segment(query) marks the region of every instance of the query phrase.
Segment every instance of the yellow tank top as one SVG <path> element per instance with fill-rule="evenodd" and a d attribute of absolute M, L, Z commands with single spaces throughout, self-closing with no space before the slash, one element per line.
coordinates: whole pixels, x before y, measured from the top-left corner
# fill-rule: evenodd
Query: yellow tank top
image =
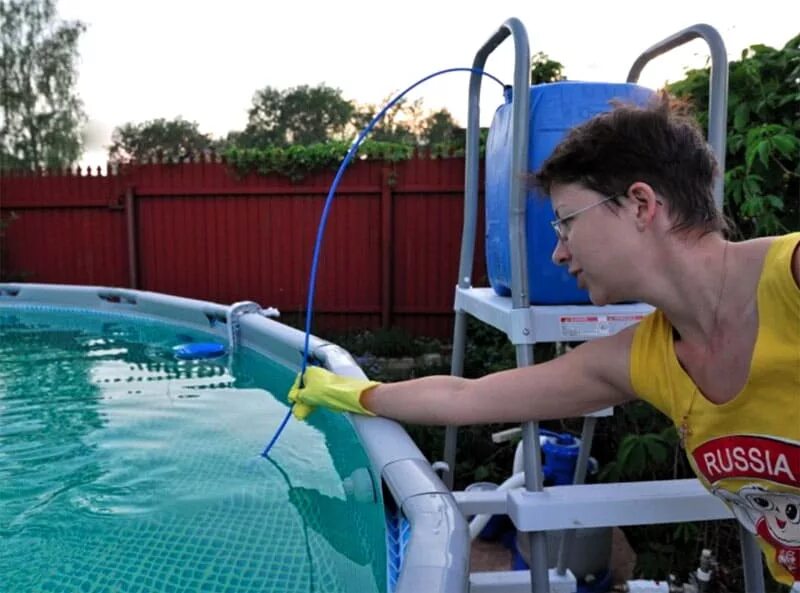
<path fill-rule="evenodd" d="M 756 535 L 772 574 L 777 580 L 789 584 L 800 580 L 800 291 L 793 277 L 791 267 L 792 256 L 800 241 L 800 232 L 778 237 L 768 248 L 757 290 L 759 326 L 749 374 L 744 387 L 733 399 L 723 404 L 716 404 L 706 399 L 680 364 L 675 354 L 672 327 L 662 312 L 656 311 L 641 321 L 634 334 L 630 364 L 630 378 L 634 390 L 640 398 L 652 404 L 679 425 L 691 406 L 686 447 L 689 460 L 698 477 L 710 491 L 724 500 L 747 529 Z"/>

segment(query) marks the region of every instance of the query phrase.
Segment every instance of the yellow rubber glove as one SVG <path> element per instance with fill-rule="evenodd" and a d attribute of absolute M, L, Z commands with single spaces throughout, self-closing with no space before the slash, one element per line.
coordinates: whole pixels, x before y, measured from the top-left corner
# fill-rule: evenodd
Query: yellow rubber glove
<path fill-rule="evenodd" d="M 365 390 L 381 384 L 379 382 L 340 376 L 319 367 L 309 366 L 305 372 L 302 390 L 300 386 L 300 374 L 296 379 L 287 397 L 293 404 L 293 415 L 298 419 L 303 420 L 319 405 L 335 411 L 345 411 L 374 416 L 375 414 L 363 407 L 360 402 L 360 397 Z"/>

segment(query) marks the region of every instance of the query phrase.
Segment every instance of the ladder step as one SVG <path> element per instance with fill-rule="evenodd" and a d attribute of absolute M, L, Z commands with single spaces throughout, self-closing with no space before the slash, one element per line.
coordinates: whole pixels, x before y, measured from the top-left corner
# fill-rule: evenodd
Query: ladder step
<path fill-rule="evenodd" d="M 529 570 L 512 571 L 474 572 L 469 574 L 469 593 L 531 593 L 531 576 Z M 577 583 L 575 578 L 568 569 L 564 575 L 558 575 L 555 569 L 549 569 L 550 593 L 572 593 L 576 591 Z"/>
<path fill-rule="evenodd" d="M 505 491 L 454 492 L 454 496 L 464 515 L 489 514 L 507 514 L 520 531 L 539 531 L 610 526 L 637 525 L 724 519 L 733 518 L 733 514 L 723 502 L 709 493 L 697 479 L 683 479 L 609 484 L 589 484 L 547 487 L 541 492 L 529 492 L 521 488 Z"/>
<path fill-rule="evenodd" d="M 561 342 L 584 341 L 612 335 L 634 323 L 653 311 L 653 306 L 642 303 L 619 304 L 602 306 L 586 305 L 536 305 L 514 310 L 511 297 L 500 297 L 490 288 L 466 288 L 456 287 L 454 309 L 465 312 L 505 333 L 513 345 L 546 342 Z"/>

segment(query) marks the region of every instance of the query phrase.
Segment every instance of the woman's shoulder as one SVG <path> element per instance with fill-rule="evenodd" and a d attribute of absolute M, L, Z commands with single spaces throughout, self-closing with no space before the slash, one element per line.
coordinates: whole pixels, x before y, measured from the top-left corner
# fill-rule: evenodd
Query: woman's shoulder
<path fill-rule="evenodd" d="M 771 251 L 782 251 L 791 255 L 794 250 L 796 255 L 796 248 L 800 243 L 800 232 L 788 233 L 790 234 L 760 237 L 734 242 L 731 244 L 741 255 L 741 257 L 754 264 L 761 265 L 764 261 Z"/>
<path fill-rule="evenodd" d="M 776 273 L 780 276 L 786 277 L 786 272 L 789 271 L 799 289 L 800 287 L 800 232 L 794 232 L 788 234 L 755 238 L 735 243 L 735 247 L 740 254 L 740 260 L 748 271 L 752 271 L 760 277 L 764 272 L 769 273 L 770 268 L 777 267 Z"/>
<path fill-rule="evenodd" d="M 797 245 L 800 241 L 800 231 L 779 235 L 774 235 L 754 238 L 733 242 L 738 248 L 755 251 L 768 251 L 774 244 Z"/>

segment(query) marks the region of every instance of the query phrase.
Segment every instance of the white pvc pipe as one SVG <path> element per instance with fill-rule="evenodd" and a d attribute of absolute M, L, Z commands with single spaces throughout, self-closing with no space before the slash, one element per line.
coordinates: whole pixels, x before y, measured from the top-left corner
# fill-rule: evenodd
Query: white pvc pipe
<path fill-rule="evenodd" d="M 489 514 L 482 514 L 474 516 L 469 525 L 470 539 L 474 540 L 493 516 Z M 517 472 L 497 487 L 497 490 L 502 491 L 509 490 L 513 488 L 518 488 L 523 486 L 525 479 L 524 472 Z"/>

